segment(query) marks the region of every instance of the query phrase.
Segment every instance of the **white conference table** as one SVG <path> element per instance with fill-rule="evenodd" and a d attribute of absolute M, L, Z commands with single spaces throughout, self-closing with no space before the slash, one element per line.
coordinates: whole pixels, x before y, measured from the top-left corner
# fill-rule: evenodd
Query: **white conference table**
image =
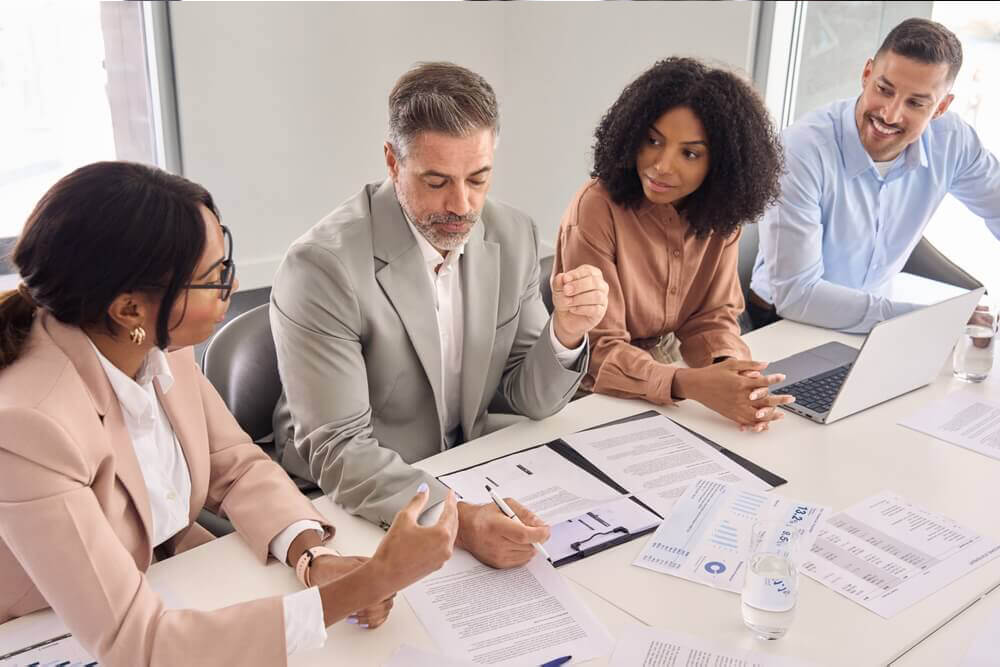
<path fill-rule="evenodd" d="M 803 575 L 796 619 L 786 638 L 767 643 L 754 639 L 742 625 L 738 596 L 630 565 L 648 538 L 641 538 L 560 568 L 583 600 L 616 638 L 627 625 L 641 623 L 688 634 L 732 648 L 796 657 L 817 665 L 878 665 L 895 661 L 904 666 L 957 664 L 977 626 L 960 614 L 941 629 L 943 623 L 1000 582 L 1000 559 L 992 561 L 890 619 L 884 619 Z M 789 413 L 766 434 L 740 433 L 735 425 L 691 401 L 660 412 L 789 480 L 774 492 L 840 510 L 886 489 L 994 539 L 1000 539 L 1000 462 L 898 426 L 896 422 L 930 401 L 967 385 L 952 378 L 948 363 L 934 384 L 825 427 Z M 275 562 L 262 568 L 239 537 L 231 535 L 152 566 L 149 575 L 154 586 L 188 606 L 208 609 L 299 588 L 289 568 Z M 432 474 L 442 474 L 650 408 L 646 402 L 591 396 L 573 402 L 557 415 L 538 422 L 521 422 L 418 463 Z M 404 643 L 433 650 L 433 643 L 401 595 L 387 624 L 370 632 L 342 623 L 330 628 L 330 638 L 322 649 L 293 655 L 290 665 L 381 665 Z M 862 338 L 783 321 L 745 336 L 756 359 L 777 359 L 832 339 L 859 346 Z M 315 504 L 338 527 L 333 547 L 344 554 L 371 555 L 383 533 L 378 527 L 350 515 L 324 497 Z M 0 625 L 0 647 L 24 645 L 33 639 L 38 614 Z M 1000 378 L 992 377 L 974 390 L 1000 398 Z M 985 599 L 995 605 L 997 593 Z"/>
<path fill-rule="evenodd" d="M 1000 586 L 974 603 L 953 620 L 919 644 L 894 664 L 903 667 L 950 665 L 957 665 L 980 634 L 1000 631 L 1000 627 L 994 623 L 1000 614 Z M 992 656 L 992 665 L 1000 665 L 1000 653 Z"/>

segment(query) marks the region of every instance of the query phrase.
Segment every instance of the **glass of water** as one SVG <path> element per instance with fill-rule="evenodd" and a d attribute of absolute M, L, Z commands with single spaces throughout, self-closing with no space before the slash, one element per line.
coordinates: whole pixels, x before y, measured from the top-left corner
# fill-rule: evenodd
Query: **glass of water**
<path fill-rule="evenodd" d="M 973 314 L 955 346 L 953 356 L 953 372 L 958 379 L 969 382 L 981 382 L 987 378 L 992 368 L 994 360 L 995 336 L 997 332 L 997 320 L 995 308 L 981 303 Z"/>
<path fill-rule="evenodd" d="M 803 535 L 802 529 L 787 525 L 784 521 L 765 521 L 754 522 L 752 527 L 748 565 L 741 597 L 742 614 L 745 625 L 760 639 L 773 640 L 784 636 L 794 619 L 798 590 L 798 566 L 799 550 Z"/>

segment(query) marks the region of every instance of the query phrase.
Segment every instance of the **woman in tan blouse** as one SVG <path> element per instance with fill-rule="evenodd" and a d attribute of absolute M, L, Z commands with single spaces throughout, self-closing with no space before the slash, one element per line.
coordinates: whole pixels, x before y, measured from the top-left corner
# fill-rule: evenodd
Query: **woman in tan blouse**
<path fill-rule="evenodd" d="M 750 351 L 741 339 L 738 318 L 745 308 L 737 271 L 740 225 L 756 220 L 777 195 L 782 152 L 763 103 L 748 85 L 732 74 L 687 58 L 670 58 L 657 63 L 627 86 L 600 122 L 595 134 L 593 178 L 574 196 L 563 218 L 557 243 L 555 275 L 566 266 L 589 264 L 600 268 L 609 285 L 607 314 L 590 335 L 592 354 L 589 372 L 582 385 L 586 390 L 622 397 L 637 397 L 666 406 L 683 397 L 696 400 L 747 429 L 761 431 L 783 415 L 775 406 L 795 399 L 768 394 L 767 386 L 783 379 L 780 375 L 763 376 L 766 364 L 750 360 Z M 673 365 L 682 359 L 690 368 Z"/>

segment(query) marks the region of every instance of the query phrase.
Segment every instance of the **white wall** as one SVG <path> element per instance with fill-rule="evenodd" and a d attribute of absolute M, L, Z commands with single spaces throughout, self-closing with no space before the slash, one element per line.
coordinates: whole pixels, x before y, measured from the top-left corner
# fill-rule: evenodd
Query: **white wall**
<path fill-rule="evenodd" d="M 543 241 L 553 243 L 564 206 L 588 175 L 593 127 L 624 85 L 655 60 L 669 55 L 691 55 L 750 71 L 755 7 L 750 2 L 556 3 L 170 3 L 182 156 L 185 175 L 207 186 L 216 197 L 226 223 L 233 228 L 242 288 L 268 285 L 287 246 L 318 219 L 366 183 L 385 177 L 382 155 L 388 91 L 398 76 L 417 60 L 452 60 L 482 74 L 494 87 L 501 102 L 502 128 L 492 195 L 530 213 L 538 223 Z"/>

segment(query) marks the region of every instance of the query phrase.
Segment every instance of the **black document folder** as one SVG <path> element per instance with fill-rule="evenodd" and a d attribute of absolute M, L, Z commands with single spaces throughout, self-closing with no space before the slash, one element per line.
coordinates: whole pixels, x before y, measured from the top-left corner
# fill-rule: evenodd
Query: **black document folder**
<path fill-rule="evenodd" d="M 531 447 L 469 467 L 450 472 L 443 477 L 474 468 L 514 455 L 540 447 L 548 447 L 636 504 L 656 520 L 652 525 L 646 525 L 640 530 L 630 530 L 623 526 L 606 524 L 596 511 L 562 523 L 574 521 L 593 522 L 591 528 L 596 531 L 589 537 L 594 538 L 600 536 L 605 539 L 596 540 L 588 538 L 572 543 L 572 553 L 561 557 L 554 555 L 554 566 L 559 567 L 645 535 L 655 530 L 659 521 L 664 518 L 637 498 L 628 490 L 618 484 L 561 438 Z M 775 487 L 787 483 L 785 479 L 741 456 L 724 448 L 699 433 L 673 422 L 712 447 L 770 486 Z M 593 430 L 622 423 L 655 417 L 665 417 L 653 409 L 586 429 Z"/>

